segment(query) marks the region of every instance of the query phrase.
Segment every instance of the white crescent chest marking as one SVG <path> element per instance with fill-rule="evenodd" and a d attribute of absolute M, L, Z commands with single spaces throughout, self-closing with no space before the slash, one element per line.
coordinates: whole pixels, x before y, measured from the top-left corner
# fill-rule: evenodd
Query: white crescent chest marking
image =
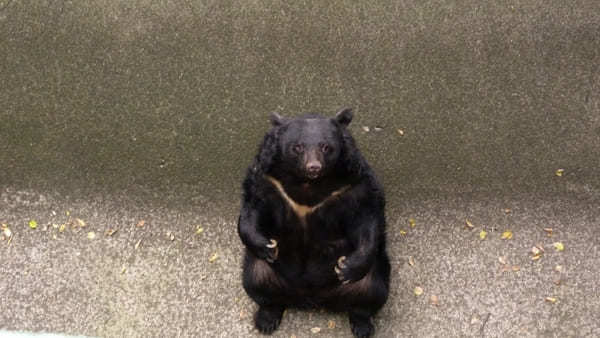
<path fill-rule="evenodd" d="M 303 205 L 298 203 L 291 198 L 285 191 L 283 185 L 276 179 L 265 174 L 265 178 L 271 182 L 275 187 L 283 198 L 298 217 L 304 222 L 306 216 L 312 213 L 316 210 L 321 207 L 328 202 L 334 199 L 350 188 L 349 184 L 339 189 L 334 191 L 322 201 L 316 205 L 312 206 Z"/>

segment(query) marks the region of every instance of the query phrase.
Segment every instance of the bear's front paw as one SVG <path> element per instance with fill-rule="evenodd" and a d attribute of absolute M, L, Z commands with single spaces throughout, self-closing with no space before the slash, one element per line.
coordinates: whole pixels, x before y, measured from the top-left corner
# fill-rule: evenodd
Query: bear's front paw
<path fill-rule="evenodd" d="M 265 260 L 270 263 L 273 263 L 278 257 L 278 244 L 276 240 L 274 239 L 270 239 L 270 243 L 266 245 L 266 255 Z"/>
<path fill-rule="evenodd" d="M 346 256 L 342 256 L 338 258 L 336 266 L 335 265 L 334 270 L 338 278 L 342 283 L 342 284 L 346 284 L 350 282 L 350 281 L 347 277 L 348 267 L 346 263 L 345 264 Z"/>

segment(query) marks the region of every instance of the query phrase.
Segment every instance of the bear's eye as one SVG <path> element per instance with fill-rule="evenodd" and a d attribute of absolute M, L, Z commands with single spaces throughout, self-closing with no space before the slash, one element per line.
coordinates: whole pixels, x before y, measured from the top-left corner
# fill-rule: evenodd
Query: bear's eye
<path fill-rule="evenodd" d="M 321 151 L 322 153 L 326 153 L 330 151 L 331 150 L 330 146 L 329 146 L 326 144 L 322 144 L 320 145 Z"/>
<path fill-rule="evenodd" d="M 293 146 L 293 149 L 295 153 L 300 154 L 304 151 L 304 146 L 301 144 L 297 144 Z"/>

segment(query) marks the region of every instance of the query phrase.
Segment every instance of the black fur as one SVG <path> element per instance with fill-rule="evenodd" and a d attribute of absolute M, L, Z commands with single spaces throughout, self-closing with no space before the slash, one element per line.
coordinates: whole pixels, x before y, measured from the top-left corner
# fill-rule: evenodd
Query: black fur
<path fill-rule="evenodd" d="M 238 231 L 246 250 L 243 267 L 243 285 L 247 293 L 259 306 L 254 322 L 259 331 L 268 334 L 277 329 L 285 307 L 322 307 L 335 311 L 343 311 L 348 313 L 352 331 L 356 337 L 368 337 L 373 333 L 372 316 L 386 303 L 389 287 L 390 264 L 386 253 L 384 200 L 384 193 L 373 172 L 356 147 L 353 139 L 346 127 L 352 119 L 352 110 L 344 109 L 331 119 L 312 114 L 291 120 L 273 113 L 271 120 L 273 127 L 266 135 L 243 183 L 243 197 Z M 319 206 L 305 217 L 300 217 L 292 208 L 274 182 L 279 182 L 285 192 L 295 203 L 310 207 Z M 317 173 L 307 171 L 307 162 L 311 159 L 323 166 Z"/>

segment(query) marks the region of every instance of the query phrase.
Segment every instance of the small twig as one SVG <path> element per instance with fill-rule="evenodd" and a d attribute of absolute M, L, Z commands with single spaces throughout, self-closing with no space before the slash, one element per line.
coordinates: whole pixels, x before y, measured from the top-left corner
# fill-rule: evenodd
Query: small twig
<path fill-rule="evenodd" d="M 487 323 L 491 315 L 491 313 L 488 313 L 485 318 L 484 317 L 483 323 L 480 329 L 480 336 L 483 337 L 484 337 L 484 330 Z"/>

